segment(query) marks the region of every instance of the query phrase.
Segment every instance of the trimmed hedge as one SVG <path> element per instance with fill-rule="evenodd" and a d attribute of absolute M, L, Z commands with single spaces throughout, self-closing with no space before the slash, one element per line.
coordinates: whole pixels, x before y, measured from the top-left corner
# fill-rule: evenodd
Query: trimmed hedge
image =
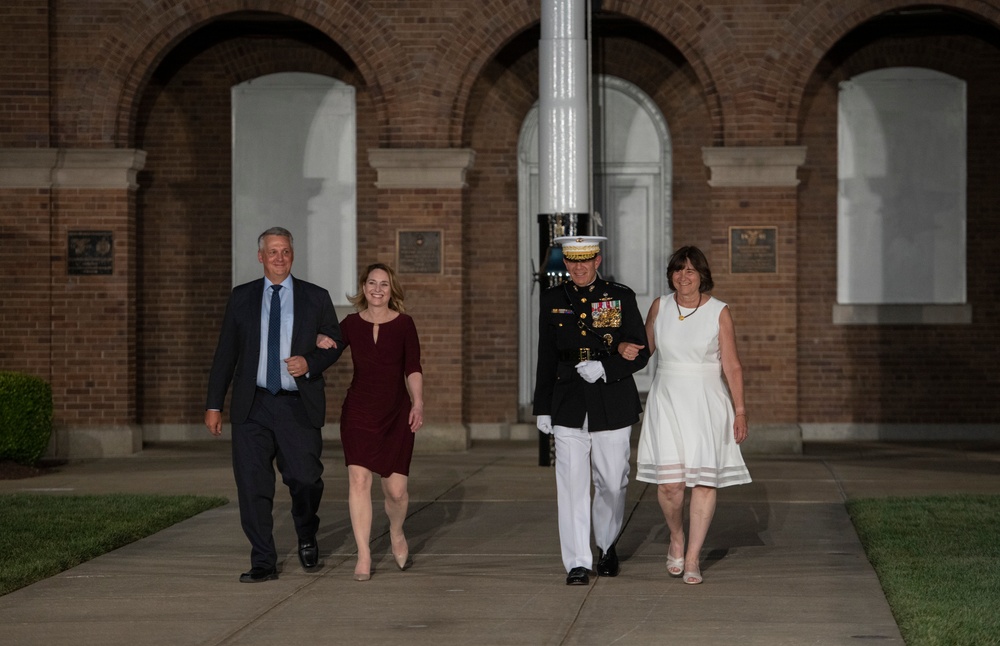
<path fill-rule="evenodd" d="M 0 371 L 0 459 L 12 460 L 21 464 L 32 465 L 36 464 L 48 447 L 52 431 L 53 404 L 51 386 L 41 378 L 21 373 Z"/>

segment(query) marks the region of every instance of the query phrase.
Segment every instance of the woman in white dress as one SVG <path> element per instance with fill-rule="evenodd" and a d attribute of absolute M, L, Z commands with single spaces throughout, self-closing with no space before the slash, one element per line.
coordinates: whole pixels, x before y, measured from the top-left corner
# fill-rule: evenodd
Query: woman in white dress
<path fill-rule="evenodd" d="M 657 484 L 657 496 L 670 533 L 666 568 L 671 576 L 682 576 L 687 584 L 701 584 L 700 553 L 715 511 L 717 488 L 748 483 L 751 479 L 738 446 L 748 435 L 741 362 L 737 350 L 733 320 L 727 305 L 708 294 L 714 285 L 706 258 L 698 248 L 686 245 L 675 252 L 668 263 L 667 278 L 673 293 L 661 296 L 652 303 L 645 324 L 650 353 L 657 357 L 656 372 L 647 400 L 637 452 L 637 480 Z M 685 488 L 690 488 L 689 532 L 685 538 L 683 518 Z M 634 356 L 639 346 L 623 343 L 618 350 L 626 359 Z"/>

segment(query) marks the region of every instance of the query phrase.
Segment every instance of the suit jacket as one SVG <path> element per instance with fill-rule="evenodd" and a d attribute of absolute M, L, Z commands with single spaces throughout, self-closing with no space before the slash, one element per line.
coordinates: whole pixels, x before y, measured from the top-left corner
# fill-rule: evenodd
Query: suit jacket
<path fill-rule="evenodd" d="M 261 315 L 264 281 L 263 277 L 234 288 L 229 299 L 210 373 L 206 408 L 222 410 L 226 394 L 232 381 L 233 387 L 231 422 L 235 424 L 243 423 L 247 420 L 255 394 L 258 365 L 260 359 Z M 293 328 L 291 342 L 291 356 L 303 356 L 309 365 L 308 378 L 304 376 L 295 378 L 310 423 L 319 429 L 325 422 L 326 408 L 323 371 L 333 364 L 343 352 L 343 343 L 337 316 L 328 291 L 316 285 L 293 277 Z M 337 344 L 336 349 L 322 350 L 315 345 L 316 337 L 320 333 L 333 338 Z"/>
<path fill-rule="evenodd" d="M 637 422 L 642 409 L 633 374 L 646 366 L 650 356 L 644 325 L 633 291 L 627 286 L 598 278 L 593 284 L 581 288 L 570 282 L 549 288 L 542 293 L 539 321 L 538 354 L 533 410 L 534 415 L 551 415 L 553 425 L 581 428 L 587 415 L 589 431 L 597 431 L 624 428 Z M 606 381 L 600 380 L 592 384 L 585 381 L 575 370 L 580 348 L 587 348 L 598 353 L 606 375 Z M 645 346 L 635 360 L 629 361 L 618 355 L 617 346 L 622 340 Z"/>

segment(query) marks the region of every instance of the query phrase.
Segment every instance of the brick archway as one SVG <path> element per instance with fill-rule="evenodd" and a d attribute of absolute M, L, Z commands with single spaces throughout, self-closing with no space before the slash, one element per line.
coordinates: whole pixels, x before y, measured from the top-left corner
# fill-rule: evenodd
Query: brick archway
<path fill-rule="evenodd" d="M 761 79 L 763 86 L 776 89 L 774 105 L 785 109 L 774 111 L 770 129 L 779 134 L 783 143 L 790 144 L 799 141 L 797 126 L 805 92 L 810 79 L 823 57 L 848 33 L 871 19 L 890 11 L 912 7 L 914 3 L 904 0 L 849 0 L 827 0 L 816 5 L 802 7 L 789 18 L 790 29 L 774 44 L 776 66 L 772 66 L 772 73 Z M 950 0 L 921 5 L 923 9 L 934 8 L 949 9 L 976 17 L 1000 30 L 1000 12 L 974 0 Z M 803 44 L 812 43 L 812 48 Z"/>
<path fill-rule="evenodd" d="M 99 47 L 94 59 L 103 61 L 81 85 L 76 99 L 60 118 L 75 125 L 65 130 L 80 140 L 61 142 L 66 145 L 111 145 L 122 147 L 134 145 L 134 121 L 144 86 L 159 64 L 177 44 L 200 28 L 221 17 L 248 11 L 265 12 L 301 21 L 327 35 L 346 52 L 365 80 L 380 122 L 386 123 L 385 106 L 377 71 L 379 53 L 400 50 L 392 37 L 392 32 L 368 6 L 345 0 L 339 1 L 329 14 L 318 14 L 305 7 L 306 3 L 275 0 L 252 2 L 242 0 L 193 6 L 180 13 L 169 0 L 161 0 L 144 13 L 132 15 L 121 23 L 108 26 L 108 36 Z M 327 16 L 338 16 L 338 21 Z"/>

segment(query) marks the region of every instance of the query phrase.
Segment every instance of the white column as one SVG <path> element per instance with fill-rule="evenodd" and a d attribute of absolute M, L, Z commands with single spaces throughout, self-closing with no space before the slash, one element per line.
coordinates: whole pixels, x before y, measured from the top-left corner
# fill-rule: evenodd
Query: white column
<path fill-rule="evenodd" d="M 542 0 L 539 76 L 539 212 L 546 214 L 590 212 L 589 130 L 590 126 L 588 99 L 588 50 L 586 36 L 586 0 Z"/>

